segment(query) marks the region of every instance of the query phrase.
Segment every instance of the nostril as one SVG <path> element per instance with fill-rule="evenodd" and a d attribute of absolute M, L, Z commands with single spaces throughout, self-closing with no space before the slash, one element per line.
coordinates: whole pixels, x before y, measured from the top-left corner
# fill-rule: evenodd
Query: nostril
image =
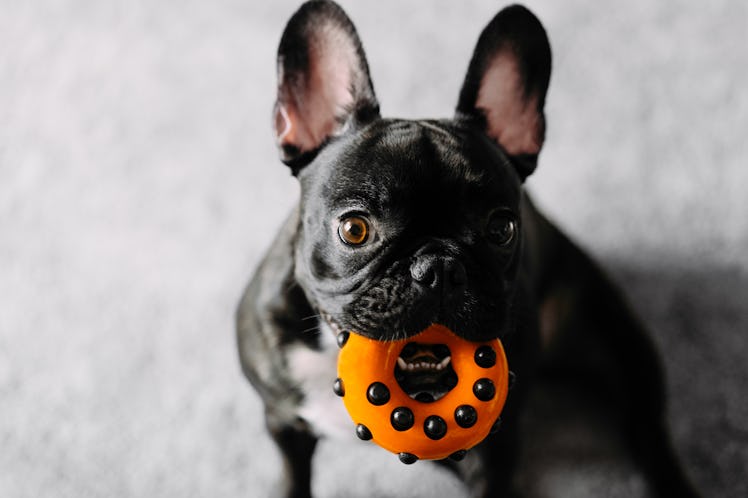
<path fill-rule="evenodd" d="M 437 278 L 436 268 L 438 260 L 433 257 L 422 257 L 417 259 L 411 266 L 410 270 L 412 278 L 417 282 L 425 286 L 430 286 L 434 284 Z"/>
<path fill-rule="evenodd" d="M 444 263 L 445 276 L 453 287 L 458 288 L 464 286 L 467 282 L 467 275 L 464 266 L 458 261 L 449 257 Z"/>
<path fill-rule="evenodd" d="M 449 295 L 462 291 L 465 287 L 467 283 L 467 276 L 466 271 L 462 263 L 451 257 L 441 257 L 434 255 L 422 255 L 413 262 L 410 268 L 410 272 L 414 281 L 424 287 L 436 290 L 440 290 Z"/>

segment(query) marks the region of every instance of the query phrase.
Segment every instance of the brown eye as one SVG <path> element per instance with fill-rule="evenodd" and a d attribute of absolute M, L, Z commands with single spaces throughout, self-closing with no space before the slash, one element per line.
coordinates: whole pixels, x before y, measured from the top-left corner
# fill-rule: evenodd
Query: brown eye
<path fill-rule="evenodd" d="M 342 220 L 338 228 L 338 233 L 341 240 L 348 245 L 358 246 L 366 242 L 369 236 L 369 227 L 367 221 L 360 217 L 352 216 Z"/>
<path fill-rule="evenodd" d="M 517 228 L 517 224 L 512 218 L 505 214 L 499 213 L 495 213 L 489 220 L 486 231 L 488 239 L 493 243 L 501 246 L 505 246 L 512 242 L 516 236 Z"/>

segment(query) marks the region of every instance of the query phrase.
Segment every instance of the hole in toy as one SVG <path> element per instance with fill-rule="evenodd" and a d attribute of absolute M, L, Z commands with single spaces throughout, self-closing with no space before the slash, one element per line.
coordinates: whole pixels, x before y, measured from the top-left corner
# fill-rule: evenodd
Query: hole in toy
<path fill-rule="evenodd" d="M 406 344 L 397 360 L 394 374 L 396 380 L 405 393 L 412 399 L 421 402 L 427 403 L 439 400 L 456 386 L 458 379 L 453 367 L 449 348 L 443 344 L 426 344 L 411 342 Z"/>

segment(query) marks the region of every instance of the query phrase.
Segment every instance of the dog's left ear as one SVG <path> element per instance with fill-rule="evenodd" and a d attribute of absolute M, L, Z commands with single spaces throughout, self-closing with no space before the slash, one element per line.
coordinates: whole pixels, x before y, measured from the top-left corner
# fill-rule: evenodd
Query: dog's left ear
<path fill-rule="evenodd" d="M 289 21 L 282 36 L 278 51 L 278 90 L 274 113 L 274 127 L 281 160 L 291 168 L 294 175 L 313 159 L 330 138 L 343 132 L 347 127 L 364 124 L 379 117 L 379 106 L 375 96 L 364 51 L 354 26 L 343 10 L 334 2 L 327 0 L 311 0 L 302 5 Z"/>
<path fill-rule="evenodd" d="M 466 75 L 457 105 L 457 119 L 476 121 L 483 127 L 488 136 L 500 145 L 513 161 L 520 176 L 523 180 L 534 171 L 544 139 L 545 129 L 544 105 L 551 72 L 551 53 L 547 35 L 539 20 L 528 9 L 515 4 L 500 11 L 481 33 Z"/>

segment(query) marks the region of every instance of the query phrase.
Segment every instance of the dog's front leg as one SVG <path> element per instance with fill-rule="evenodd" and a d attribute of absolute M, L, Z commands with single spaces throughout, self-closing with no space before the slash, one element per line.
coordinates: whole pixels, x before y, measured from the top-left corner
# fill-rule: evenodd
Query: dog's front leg
<path fill-rule="evenodd" d="M 236 318 L 238 348 L 243 372 L 260 395 L 264 403 L 266 427 L 280 450 L 283 462 L 282 479 L 274 494 L 285 498 L 310 496 L 311 460 L 317 440 L 305 422 L 297 416 L 297 410 L 302 399 L 302 393 L 297 390 L 298 379 L 293 378 L 288 367 L 286 348 L 293 344 L 313 346 L 317 335 L 303 332 L 310 326 L 307 318 L 314 314 L 300 289 L 293 279 L 293 258 L 292 253 L 294 229 L 297 224 L 297 216 L 295 211 L 290 216 L 247 287 L 238 308 Z"/>
<path fill-rule="evenodd" d="M 290 423 L 269 411 L 266 414 L 266 423 L 269 433 L 280 449 L 283 462 L 283 475 L 276 494 L 279 498 L 311 498 L 311 464 L 314 451 L 318 440 L 309 429 L 308 425 L 301 418 Z"/>

